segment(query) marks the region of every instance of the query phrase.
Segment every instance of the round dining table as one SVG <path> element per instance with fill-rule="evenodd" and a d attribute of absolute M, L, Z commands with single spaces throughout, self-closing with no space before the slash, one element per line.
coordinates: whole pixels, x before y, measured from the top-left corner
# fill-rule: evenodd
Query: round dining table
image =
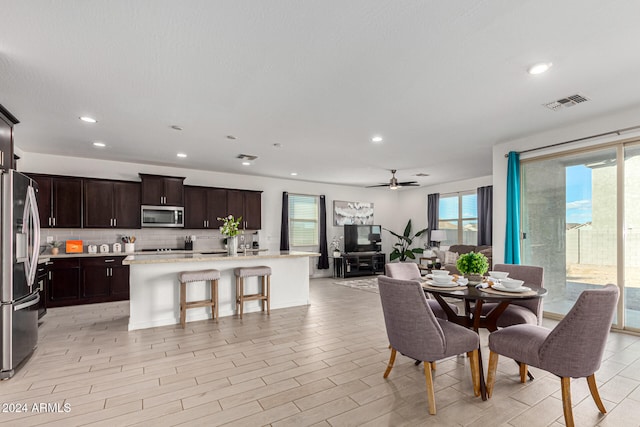
<path fill-rule="evenodd" d="M 498 291 L 492 288 L 471 285 L 452 287 L 437 287 L 427 282 L 422 282 L 424 291 L 433 295 L 445 312 L 449 321 L 472 329 L 477 332 L 483 327 L 491 332 L 498 330 L 497 321 L 500 316 L 512 302 L 542 298 L 548 293 L 547 289 L 541 288 L 532 288 L 527 292 L 516 292 Z M 444 299 L 446 297 L 463 300 L 465 309 L 463 314 L 456 313 Z M 481 395 L 483 400 L 487 400 L 485 379 L 482 367 L 482 355 L 479 346 L 478 353 L 480 368 Z M 484 315 L 482 313 L 483 302 L 493 302 L 498 303 L 493 309 Z M 532 375 L 528 374 L 532 380 Z"/>

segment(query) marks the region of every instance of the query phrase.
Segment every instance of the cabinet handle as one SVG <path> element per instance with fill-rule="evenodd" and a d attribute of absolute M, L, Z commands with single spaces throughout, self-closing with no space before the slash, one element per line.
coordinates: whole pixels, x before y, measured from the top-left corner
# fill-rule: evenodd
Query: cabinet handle
<path fill-rule="evenodd" d="M 52 224 L 52 222 L 51 217 L 48 217 L 48 225 L 51 226 Z"/>
<path fill-rule="evenodd" d="M 57 218 L 53 217 L 53 225 L 55 228 L 56 224 L 56 219 Z"/>
<path fill-rule="evenodd" d="M 116 260 L 112 259 L 107 259 L 104 261 L 105 263 L 109 262 L 113 262 Z"/>
<path fill-rule="evenodd" d="M 117 219 L 115 218 L 113 219 L 114 225 L 115 228 L 117 225 Z"/>
<path fill-rule="evenodd" d="M 48 273 L 48 279 L 51 280 L 52 278 L 52 273 L 50 270 Z"/>
<path fill-rule="evenodd" d="M 112 272 L 112 268 L 109 268 L 109 276 L 112 277 L 113 276 Z"/>

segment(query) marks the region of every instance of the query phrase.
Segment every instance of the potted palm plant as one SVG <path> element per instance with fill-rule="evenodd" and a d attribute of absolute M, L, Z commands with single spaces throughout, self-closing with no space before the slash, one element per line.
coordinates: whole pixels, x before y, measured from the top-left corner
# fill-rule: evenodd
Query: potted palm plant
<path fill-rule="evenodd" d="M 401 262 L 405 262 L 407 258 L 411 259 L 415 259 L 417 254 L 423 254 L 423 248 L 410 248 L 415 238 L 420 236 L 424 233 L 428 231 L 428 228 L 423 229 L 411 236 L 412 223 L 410 218 L 407 224 L 402 235 L 396 233 L 385 228 L 384 229 L 396 237 L 398 241 L 394 244 L 394 248 L 389 257 L 390 261 L 398 259 Z"/>

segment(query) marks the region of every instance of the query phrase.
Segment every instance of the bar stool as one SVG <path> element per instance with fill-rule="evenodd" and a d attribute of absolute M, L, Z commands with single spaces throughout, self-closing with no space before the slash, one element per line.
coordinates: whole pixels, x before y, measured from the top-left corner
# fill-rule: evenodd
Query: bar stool
<path fill-rule="evenodd" d="M 218 319 L 218 282 L 220 278 L 220 271 L 215 269 L 207 269 L 209 270 L 189 271 L 184 271 L 179 273 L 180 291 L 180 322 L 183 329 L 185 328 L 186 320 L 186 309 L 202 307 L 211 307 L 212 313 L 212 318 Z M 211 299 L 186 302 L 186 287 L 187 283 L 202 281 L 210 281 L 211 293 Z"/>
<path fill-rule="evenodd" d="M 270 313 L 270 278 L 272 271 L 270 267 L 266 266 L 256 266 L 254 267 L 239 267 L 234 270 L 236 278 L 236 309 L 241 319 L 243 316 L 243 307 L 245 301 L 257 300 L 261 301 L 262 311 L 265 311 L 265 303 L 268 316 Z M 247 277 L 261 277 L 261 292 L 256 294 L 244 294 L 244 279 Z"/>

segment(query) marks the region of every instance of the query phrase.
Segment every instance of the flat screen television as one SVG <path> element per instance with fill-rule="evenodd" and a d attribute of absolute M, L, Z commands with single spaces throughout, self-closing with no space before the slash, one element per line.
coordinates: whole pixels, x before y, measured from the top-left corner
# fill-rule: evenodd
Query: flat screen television
<path fill-rule="evenodd" d="M 381 231 L 382 229 L 380 225 L 344 225 L 344 237 L 345 251 L 346 253 L 359 252 L 379 252 L 381 249 Z"/>

